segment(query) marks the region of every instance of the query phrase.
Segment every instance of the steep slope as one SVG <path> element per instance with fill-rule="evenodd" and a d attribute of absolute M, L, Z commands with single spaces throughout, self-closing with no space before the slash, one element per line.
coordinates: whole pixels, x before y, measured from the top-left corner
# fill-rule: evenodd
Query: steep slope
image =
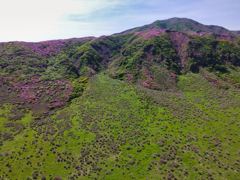
<path fill-rule="evenodd" d="M 212 34 L 211 36 L 207 35 L 193 35 L 181 32 L 165 30 L 149 30 L 133 33 L 129 33 L 120 35 L 104 36 L 97 38 L 91 37 L 87 38 L 49 41 L 37 43 L 14 42 L 4 43 L 0 44 L 1 89 L 2 91 L 0 101 L 15 104 L 25 104 L 28 108 L 39 109 L 33 107 L 41 105 L 40 111 L 46 115 L 50 113 L 49 108 L 53 109 L 68 105 L 68 101 L 82 94 L 75 91 L 79 90 L 84 91 L 84 86 L 77 86 L 78 78 L 84 79 L 91 76 L 101 71 L 107 70 L 109 76 L 129 82 L 138 84 L 148 88 L 161 90 L 170 88 L 175 89 L 177 79 L 177 75 L 185 74 L 188 72 L 198 72 L 200 67 L 208 67 L 210 71 L 218 75 L 222 80 L 227 81 L 232 85 L 239 87 L 239 82 L 236 67 L 240 65 L 240 39 L 236 37 Z M 50 84 L 56 84 L 56 89 L 51 91 Z M 49 99 L 48 94 L 52 94 Z"/>
<path fill-rule="evenodd" d="M 178 31 L 185 32 L 193 34 L 198 33 L 204 34 L 205 33 L 209 34 L 210 33 L 214 33 L 222 35 L 240 35 L 240 31 L 231 31 L 225 28 L 220 26 L 210 25 L 204 25 L 196 21 L 190 19 L 184 18 L 169 18 L 171 19 L 163 20 L 158 20 L 148 25 L 146 25 L 139 27 L 134 28 L 124 31 L 118 34 L 123 34 L 129 32 L 137 32 L 146 30 L 161 29 L 165 29 L 174 31 Z"/>
<path fill-rule="evenodd" d="M 177 79 L 175 75 L 185 74 L 189 72 L 199 72 L 199 68 L 203 67 L 207 67 L 209 71 L 213 72 L 221 78 L 222 80 L 227 81 L 228 77 L 235 77 L 234 84 L 236 87 L 240 87 L 235 83 L 239 83 L 238 76 L 232 75 L 238 73 L 238 71 L 235 67 L 239 67 L 240 57 L 239 37 L 234 37 L 212 34 L 211 36 L 207 35 L 192 35 L 180 32 L 165 30 L 148 30 L 134 33 L 137 38 L 122 50 L 122 52 L 118 58 L 110 66 L 111 71 L 109 75 L 115 78 L 122 79 L 131 82 L 142 83 L 143 86 L 152 88 L 153 89 L 164 89 L 169 86 L 164 83 L 164 78 L 156 78 L 160 72 L 166 74 L 162 77 Z M 159 84 L 155 82 L 159 80 Z M 166 72 L 162 69 L 168 70 Z M 155 78 L 151 77 L 155 76 Z"/>

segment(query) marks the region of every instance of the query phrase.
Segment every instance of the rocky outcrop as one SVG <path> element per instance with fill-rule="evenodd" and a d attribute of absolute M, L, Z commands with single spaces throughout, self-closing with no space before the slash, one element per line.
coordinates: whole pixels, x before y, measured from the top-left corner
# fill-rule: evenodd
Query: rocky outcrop
<path fill-rule="evenodd" d="M 232 36 L 228 36 L 224 35 L 226 36 L 222 35 L 217 35 L 214 37 L 218 40 L 224 40 L 229 41 L 235 44 L 234 37 Z"/>
<path fill-rule="evenodd" d="M 185 49 L 186 44 L 190 41 L 190 40 L 187 34 L 181 32 L 173 31 L 166 31 L 168 34 L 172 42 L 179 57 L 181 57 L 181 62 L 183 65 L 183 62 L 186 58 L 188 55 L 189 54 L 185 51 L 182 50 Z"/>

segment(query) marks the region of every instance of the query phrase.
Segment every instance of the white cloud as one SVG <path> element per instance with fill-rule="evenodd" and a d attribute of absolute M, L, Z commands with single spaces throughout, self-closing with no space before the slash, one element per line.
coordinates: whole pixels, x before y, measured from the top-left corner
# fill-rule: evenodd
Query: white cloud
<path fill-rule="evenodd" d="M 119 3 L 119 1 L 99 0 L 93 0 L 89 1 L 85 0 L 80 1 L 68 0 L 20 0 L 9 0 L 5 1 L 3 6 L 0 6 L 0 22 L 1 26 L 0 31 L 0 41 L 12 41 L 16 40 L 21 41 L 37 41 L 52 37 L 63 31 L 59 28 L 65 25 L 69 25 L 61 21 L 63 21 L 61 17 L 67 14 L 79 14 L 86 15 L 90 14 L 95 11 L 107 8 L 111 8 Z"/>
<path fill-rule="evenodd" d="M 237 0 L 200 0 L 193 0 L 189 2 L 188 0 L 144 0 L 85 0 L 6 0 L 0 7 L 0 41 L 36 41 L 54 39 L 62 39 L 76 37 L 108 35 L 126 30 L 127 29 L 151 23 L 156 20 L 161 20 L 173 17 L 183 17 L 190 18 L 204 24 L 211 24 L 220 25 L 229 29 L 240 29 L 240 25 L 238 21 L 240 4 Z M 76 17 L 76 21 L 71 21 L 69 16 Z"/>

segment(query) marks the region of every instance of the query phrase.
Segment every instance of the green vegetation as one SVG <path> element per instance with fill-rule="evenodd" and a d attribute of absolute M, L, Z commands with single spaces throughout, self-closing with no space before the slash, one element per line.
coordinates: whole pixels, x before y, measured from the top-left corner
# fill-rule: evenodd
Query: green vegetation
<path fill-rule="evenodd" d="M 54 180 L 65 179 L 111 179 L 198 179 L 237 180 L 240 176 L 240 168 L 239 164 L 240 154 L 240 120 L 239 104 L 240 100 L 240 50 L 236 36 L 233 42 L 216 39 L 216 34 L 202 36 L 190 35 L 183 33 L 165 31 L 156 36 L 156 30 L 151 36 L 141 33 L 130 33 L 94 38 L 89 38 L 49 41 L 37 43 L 11 42 L 0 44 L 0 179 L 50 179 Z M 169 26 L 158 21 L 158 26 Z M 190 28 L 195 28 L 194 24 L 186 24 Z"/>
<path fill-rule="evenodd" d="M 72 90 L 73 93 L 70 95 L 69 96 L 67 101 L 71 101 L 71 100 L 81 96 L 86 88 L 87 84 L 89 79 L 87 78 L 81 77 L 81 78 L 74 80 Z"/>
<path fill-rule="evenodd" d="M 11 119 L 14 107 L 6 104 L 1 111 L 1 130 L 3 139 L 1 149 L 2 154 L 1 159 L 2 164 L 0 174 L 5 179 L 11 178 L 26 179 L 26 177 L 39 178 L 45 177 L 49 179 L 56 177 L 76 179 L 147 179 L 181 178 L 186 179 L 206 178 L 221 179 L 237 179 L 239 175 L 239 110 L 239 91 L 234 89 L 224 90 L 216 88 L 207 83 L 201 72 L 200 74 L 191 74 L 179 77 L 178 90 L 172 91 L 157 91 L 133 86 L 121 81 L 112 79 L 107 76 L 99 75 L 92 78 L 90 82 L 90 88 L 80 99 L 76 99 L 69 107 L 56 112 L 56 114 L 39 120 L 34 119 L 30 111 L 17 121 Z"/>
<path fill-rule="evenodd" d="M 232 43 L 228 41 L 222 40 L 216 40 L 210 37 L 199 37 L 195 35 L 191 35 L 193 36 L 189 36 L 191 40 L 192 48 L 192 50 L 196 51 L 199 54 L 197 62 L 200 65 L 209 67 L 213 70 L 224 72 L 226 72 L 226 67 L 223 65 L 226 65 L 226 61 L 231 63 L 235 66 L 239 66 L 240 58 L 240 47 L 236 46 Z M 217 49 L 218 51 L 215 50 Z"/>

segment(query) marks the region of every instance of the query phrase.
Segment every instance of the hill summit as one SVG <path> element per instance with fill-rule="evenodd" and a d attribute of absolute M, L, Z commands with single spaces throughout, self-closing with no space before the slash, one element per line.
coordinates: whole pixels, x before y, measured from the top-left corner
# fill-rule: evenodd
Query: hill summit
<path fill-rule="evenodd" d="M 191 19 L 185 18 L 179 18 L 176 17 L 172 18 L 164 20 L 158 20 L 150 24 L 139 27 L 134 28 L 118 33 L 120 34 L 128 32 L 135 32 L 147 30 L 160 29 L 164 29 L 174 31 L 179 31 L 188 33 L 192 34 L 197 33 L 214 33 L 222 35 L 240 35 L 240 31 L 231 31 L 225 28 L 220 26 L 210 25 L 204 25 L 198 22 Z"/>

